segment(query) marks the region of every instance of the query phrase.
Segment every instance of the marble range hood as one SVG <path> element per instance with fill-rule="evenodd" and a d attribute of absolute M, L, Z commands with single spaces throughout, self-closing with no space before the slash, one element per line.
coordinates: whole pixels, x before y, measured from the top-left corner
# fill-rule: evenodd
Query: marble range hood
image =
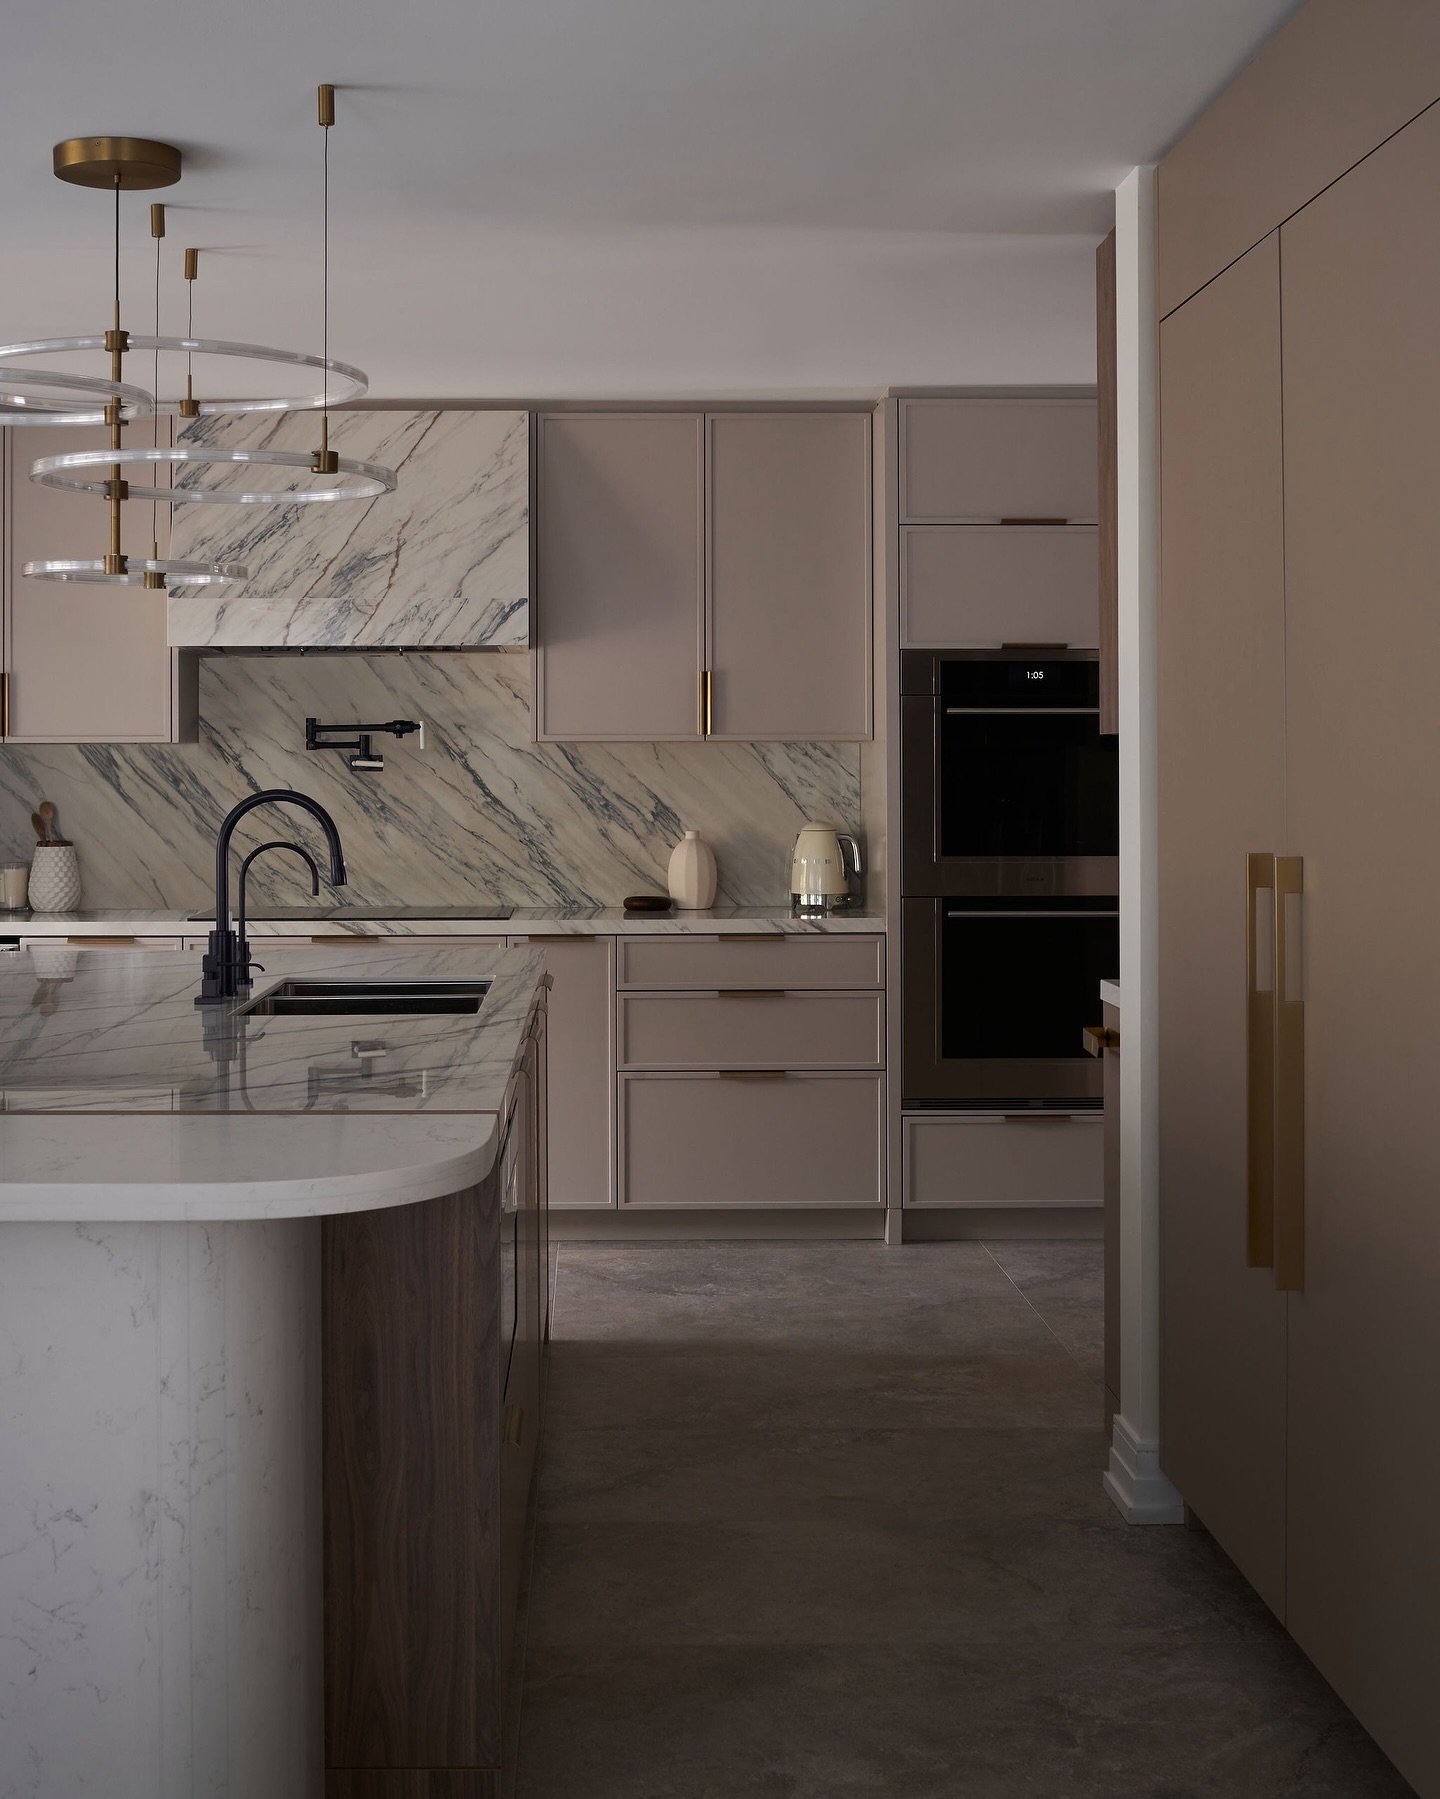
<path fill-rule="evenodd" d="M 287 508 L 193 503 L 174 508 L 170 556 L 242 562 L 251 573 L 247 583 L 225 588 L 176 589 L 169 599 L 169 640 L 174 647 L 201 649 L 509 649 L 526 647 L 529 637 L 529 417 L 524 411 L 355 409 L 332 413 L 330 442 L 341 454 L 390 466 L 400 476 L 396 492 L 372 500 Z M 181 442 L 241 448 L 311 449 L 318 426 L 313 414 L 202 417 L 181 432 Z M 255 471 L 240 464 L 231 478 L 237 486 L 253 483 Z"/>

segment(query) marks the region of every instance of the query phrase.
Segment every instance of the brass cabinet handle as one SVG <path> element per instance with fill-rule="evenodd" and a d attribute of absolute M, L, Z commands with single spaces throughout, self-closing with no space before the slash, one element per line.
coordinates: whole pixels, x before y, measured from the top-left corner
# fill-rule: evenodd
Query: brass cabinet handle
<path fill-rule="evenodd" d="M 1303 897 L 1303 858 L 1283 855 L 1275 860 L 1274 904 L 1275 936 L 1274 1004 L 1275 1008 L 1274 1063 L 1274 1254 L 1275 1286 L 1282 1291 L 1301 1292 L 1304 1288 L 1305 1228 L 1304 1006 L 1300 941 Z"/>
<path fill-rule="evenodd" d="M 1276 858 L 1269 852 L 1253 852 L 1246 858 L 1246 1098 L 1247 1116 L 1246 1255 L 1248 1267 L 1273 1267 L 1275 1254 L 1274 1193 L 1275 1125 L 1274 1065 L 1275 1013 L 1273 906 L 1261 907 L 1260 894 L 1274 894 Z"/>
<path fill-rule="evenodd" d="M 719 999 L 738 1000 L 754 999 L 765 1000 L 786 998 L 787 989 L 717 989 L 714 996 Z"/>
<path fill-rule="evenodd" d="M 751 943 L 760 942 L 781 943 L 787 941 L 787 934 L 776 930 L 756 932 L 727 932 L 717 940 L 724 942 L 744 942 Z"/>
<path fill-rule="evenodd" d="M 0 739 L 8 738 L 10 734 L 10 673 L 6 671 L 0 673 Z"/>
<path fill-rule="evenodd" d="M 135 945 L 138 940 L 134 935 L 119 935 L 111 936 L 92 935 L 88 936 L 70 936 L 65 939 L 66 944 L 83 947 L 88 946 L 122 947 Z"/>
<path fill-rule="evenodd" d="M 718 1078 L 722 1080 L 783 1080 L 787 1078 L 787 1071 L 780 1069 L 763 1069 L 761 1070 L 723 1070 L 718 1072 Z"/>
<path fill-rule="evenodd" d="M 1093 1056 L 1100 1056 L 1107 1050 L 1118 1050 L 1120 1046 L 1120 1034 L 1117 1029 L 1101 1026 L 1084 1027 L 1082 1034 L 1083 1047 L 1087 1053 Z"/>

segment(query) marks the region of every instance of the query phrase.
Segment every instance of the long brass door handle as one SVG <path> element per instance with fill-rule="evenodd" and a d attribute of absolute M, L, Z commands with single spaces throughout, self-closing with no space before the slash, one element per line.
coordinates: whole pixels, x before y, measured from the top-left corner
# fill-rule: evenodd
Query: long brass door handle
<path fill-rule="evenodd" d="M 1275 1021 L 1273 906 L 1260 904 L 1260 895 L 1274 895 L 1276 858 L 1270 852 L 1248 854 L 1246 873 L 1246 1094 L 1247 1098 L 1246 1255 L 1248 1267 L 1274 1266 L 1274 1043 Z"/>
<path fill-rule="evenodd" d="M 1303 1292 L 1305 1265 L 1305 1011 L 1303 993 L 1303 859 L 1297 856 L 1276 857 L 1274 895 L 1275 943 L 1274 1270 L 1277 1290 Z"/>

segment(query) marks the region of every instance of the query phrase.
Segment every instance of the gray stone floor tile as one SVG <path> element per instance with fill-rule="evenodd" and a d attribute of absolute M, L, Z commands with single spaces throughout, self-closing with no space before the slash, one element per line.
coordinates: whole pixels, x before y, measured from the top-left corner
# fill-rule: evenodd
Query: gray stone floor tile
<path fill-rule="evenodd" d="M 1103 1432 L 1093 1429 L 847 1430 L 684 1430 L 644 1427 L 555 1431 L 546 1445 L 540 1512 L 549 1522 L 741 1522 L 904 1515 L 918 1520 L 1027 1515 L 1106 1522 L 1114 1509 L 1100 1488 L 1105 1459 Z"/>
<path fill-rule="evenodd" d="M 1103 1244 L 1097 1241 L 1050 1242 L 1014 1241 L 990 1241 L 984 1246 L 1010 1280 L 1037 1304 L 1041 1295 L 1092 1301 L 1098 1308 L 1103 1298 Z"/>
<path fill-rule="evenodd" d="M 800 1646 L 785 1648 L 650 1647 L 620 1656 L 569 1649 L 537 1651 L 527 1671 L 518 1799 L 1401 1799 L 1409 1790 L 1313 1673 L 1295 1662 L 1278 1629 L 1258 1640 L 1243 1665 L 1192 1641 L 1123 1646 L 1108 1654 L 1076 1654 L 1065 1645 L 1027 1647 L 998 1658 L 990 1650 Z"/>

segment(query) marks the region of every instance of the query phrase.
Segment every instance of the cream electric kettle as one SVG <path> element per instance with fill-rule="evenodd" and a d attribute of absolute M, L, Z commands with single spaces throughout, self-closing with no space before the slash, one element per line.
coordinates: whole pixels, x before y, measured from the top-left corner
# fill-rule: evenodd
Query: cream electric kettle
<path fill-rule="evenodd" d="M 826 821 L 810 821 L 798 833 L 792 856 L 791 891 L 793 908 L 798 912 L 830 912 L 846 905 L 851 897 L 850 875 L 859 877 L 862 871 L 861 855 L 856 838 Z M 850 866 L 847 872 L 845 850 L 848 845 Z"/>

